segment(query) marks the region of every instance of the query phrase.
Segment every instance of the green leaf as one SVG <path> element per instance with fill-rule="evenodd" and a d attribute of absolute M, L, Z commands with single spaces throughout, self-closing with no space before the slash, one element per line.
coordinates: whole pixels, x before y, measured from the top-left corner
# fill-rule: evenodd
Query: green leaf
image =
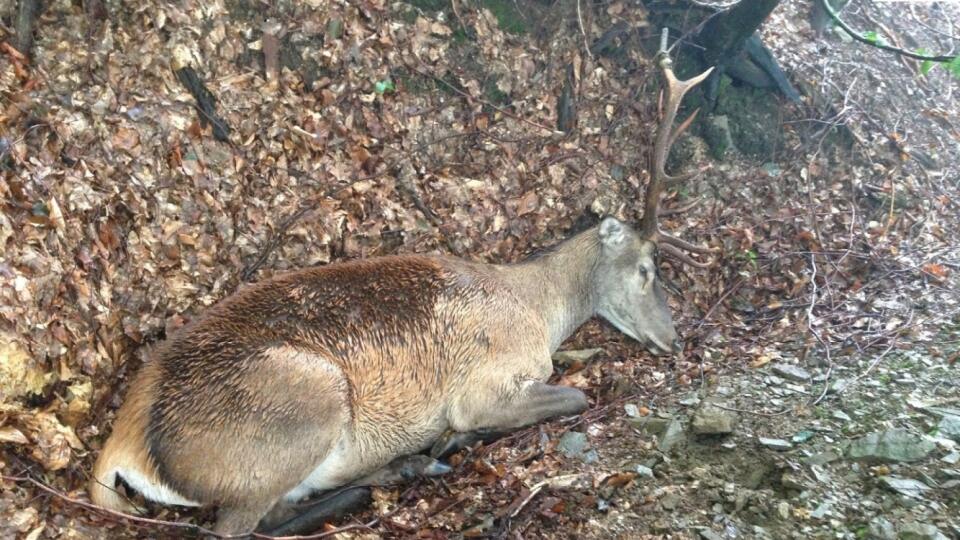
<path fill-rule="evenodd" d="M 879 43 L 880 37 L 876 31 L 867 31 L 863 33 L 862 37 L 871 43 L 875 44 Z"/>
<path fill-rule="evenodd" d="M 952 60 L 945 65 L 946 69 L 956 78 L 960 79 L 960 56 L 955 56 Z"/>
<path fill-rule="evenodd" d="M 920 71 L 921 75 L 926 76 L 933 67 L 935 67 L 936 63 L 930 60 L 922 60 L 920 67 Z M 931 52 L 924 48 L 920 48 L 915 51 L 916 54 L 930 56 Z"/>
<path fill-rule="evenodd" d="M 395 86 L 392 80 L 387 79 L 380 81 L 376 82 L 374 86 L 374 90 L 377 94 L 382 95 L 388 92 L 393 93 L 395 90 Z"/>

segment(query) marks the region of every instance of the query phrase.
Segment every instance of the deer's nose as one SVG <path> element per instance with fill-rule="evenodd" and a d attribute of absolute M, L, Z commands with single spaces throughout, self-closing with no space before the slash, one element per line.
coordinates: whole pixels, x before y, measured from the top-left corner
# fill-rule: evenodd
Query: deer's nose
<path fill-rule="evenodd" d="M 677 353 L 679 353 L 683 351 L 684 345 L 683 341 L 679 338 L 676 338 L 672 343 L 672 352 Z"/>

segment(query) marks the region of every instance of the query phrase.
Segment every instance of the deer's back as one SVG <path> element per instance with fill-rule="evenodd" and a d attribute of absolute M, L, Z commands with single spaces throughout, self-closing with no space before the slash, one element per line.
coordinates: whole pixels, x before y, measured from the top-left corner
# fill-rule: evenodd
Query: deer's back
<path fill-rule="evenodd" d="M 442 403 L 503 349 L 528 341 L 534 349 L 545 343 L 545 335 L 534 314 L 523 306 L 489 267 L 451 259 L 420 256 L 400 256 L 361 260 L 291 272 L 248 287 L 217 304 L 167 342 L 157 355 L 148 445 L 162 469 L 165 449 L 214 426 L 251 436 L 272 436 L 288 428 L 292 438 L 305 417 L 325 412 L 312 408 L 319 394 L 340 392 L 347 401 L 359 438 L 364 436 L 364 426 L 370 426 L 371 445 L 390 447 L 414 447 L 440 428 Z M 343 385 L 332 389 L 310 381 L 334 368 Z M 267 425 L 272 433 L 260 432 Z"/>

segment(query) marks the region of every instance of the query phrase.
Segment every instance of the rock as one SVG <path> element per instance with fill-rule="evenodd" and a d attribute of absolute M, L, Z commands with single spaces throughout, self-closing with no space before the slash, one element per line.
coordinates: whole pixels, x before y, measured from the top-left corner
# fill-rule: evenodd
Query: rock
<path fill-rule="evenodd" d="M 647 434 L 660 437 L 666 432 L 667 428 L 673 420 L 672 418 L 662 418 L 647 415 L 639 417 L 628 417 L 627 421 L 632 425 L 641 431 Z"/>
<path fill-rule="evenodd" d="M 680 495 L 676 493 L 669 493 L 660 498 L 660 505 L 666 510 L 672 510 L 676 509 L 681 499 Z"/>
<path fill-rule="evenodd" d="M 584 363 L 603 350 L 599 348 L 589 348 L 590 349 L 556 351 L 552 356 L 552 360 L 558 365 L 563 366 L 568 366 L 578 362 Z"/>
<path fill-rule="evenodd" d="M 939 435 L 952 439 L 955 441 L 960 442 L 960 416 L 948 415 L 944 415 L 941 419 L 937 427 Z"/>
<path fill-rule="evenodd" d="M 632 403 L 624 404 L 624 410 L 626 414 L 630 417 L 634 418 L 640 416 L 639 409 L 636 405 Z"/>
<path fill-rule="evenodd" d="M 561 438 L 556 448 L 564 455 L 569 458 L 577 457 L 582 458 L 588 445 L 587 435 L 581 432 L 567 431 Z"/>
<path fill-rule="evenodd" d="M 800 476 L 788 469 L 781 475 L 780 483 L 784 488 L 802 491 L 808 487 L 804 482 L 801 476 Z"/>
<path fill-rule="evenodd" d="M 724 540 L 723 536 L 713 531 L 714 530 L 703 528 L 705 529 L 700 529 L 699 534 L 702 539 L 707 540 Z"/>
<path fill-rule="evenodd" d="M 691 423 L 691 429 L 693 433 L 700 435 L 720 435 L 732 433 L 738 417 L 733 413 L 717 406 L 709 401 L 705 401 L 697 410 L 694 414 Z"/>
<path fill-rule="evenodd" d="M 658 446 L 658 450 L 664 453 L 667 453 L 679 443 L 685 439 L 684 429 L 682 423 L 676 419 L 672 419 L 667 426 Z"/>
<path fill-rule="evenodd" d="M 786 521 L 791 518 L 791 507 L 789 503 L 785 501 L 781 501 L 777 506 L 777 511 L 778 515 L 782 520 Z"/>
<path fill-rule="evenodd" d="M 951 465 L 957 464 L 960 460 L 960 452 L 954 451 L 942 457 L 941 461 Z"/>
<path fill-rule="evenodd" d="M 877 516 L 872 519 L 868 525 L 866 536 L 867 540 L 896 540 L 896 532 L 893 524 L 882 516 Z"/>
<path fill-rule="evenodd" d="M 915 498 L 922 498 L 924 492 L 928 491 L 932 488 L 921 482 L 913 479 L 890 476 L 882 476 L 879 481 L 889 489 L 908 497 Z"/>
<path fill-rule="evenodd" d="M 714 158 L 718 159 L 722 159 L 727 151 L 735 148 L 732 137 L 729 119 L 726 115 L 718 115 L 707 118 L 704 124 L 704 138 L 707 143 Z"/>
<path fill-rule="evenodd" d="M 686 406 L 697 406 L 700 402 L 700 398 L 697 392 L 690 392 L 688 395 L 678 401 L 679 404 Z"/>
<path fill-rule="evenodd" d="M 651 468 L 641 464 L 635 467 L 635 471 L 640 477 L 644 477 L 653 478 L 654 476 L 653 470 Z"/>
<path fill-rule="evenodd" d="M 809 516 L 814 519 L 821 520 L 825 517 L 830 510 L 832 503 L 828 501 L 820 504 Z"/>
<path fill-rule="evenodd" d="M 904 429 L 894 429 L 883 432 L 873 433 L 856 440 L 851 443 L 847 451 L 847 457 L 854 460 L 874 462 L 911 462 L 921 460 L 930 454 L 936 448 L 934 443 L 922 437 L 915 435 Z"/>
<path fill-rule="evenodd" d="M 771 366 L 771 370 L 777 375 L 786 379 L 798 382 L 809 382 L 813 376 L 809 372 L 798 366 L 790 364 L 777 363 Z"/>
<path fill-rule="evenodd" d="M 831 451 L 826 451 L 826 452 L 815 454 L 803 459 L 804 462 L 812 466 L 820 466 L 828 464 L 841 458 L 841 455 Z"/>
<path fill-rule="evenodd" d="M 759 437 L 759 443 L 771 449 L 779 451 L 785 451 L 790 449 L 794 446 L 790 442 L 782 439 Z"/>
<path fill-rule="evenodd" d="M 898 538 L 901 540 L 948 540 L 948 537 L 943 534 L 937 527 L 929 524 L 923 524 L 915 522 L 910 522 L 901 526 Z"/>
<path fill-rule="evenodd" d="M 839 420 L 848 422 L 851 421 L 851 417 L 841 410 L 836 410 L 831 413 L 832 418 Z"/>

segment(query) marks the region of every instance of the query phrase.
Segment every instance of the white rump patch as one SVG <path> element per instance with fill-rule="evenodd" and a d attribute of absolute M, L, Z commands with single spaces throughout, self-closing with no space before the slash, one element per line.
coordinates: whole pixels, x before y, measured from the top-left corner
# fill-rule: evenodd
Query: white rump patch
<path fill-rule="evenodd" d="M 284 495 L 283 499 L 288 502 L 295 502 L 315 492 L 339 487 L 352 479 L 350 475 L 345 474 L 350 466 L 348 459 L 347 446 L 342 438 L 334 448 L 314 470 L 296 487 Z"/>
<path fill-rule="evenodd" d="M 146 499 L 162 504 L 196 507 L 201 506 L 201 504 L 187 499 L 162 483 L 152 483 L 142 474 L 138 470 L 119 468 L 115 471 L 129 486 L 138 492 Z"/>

